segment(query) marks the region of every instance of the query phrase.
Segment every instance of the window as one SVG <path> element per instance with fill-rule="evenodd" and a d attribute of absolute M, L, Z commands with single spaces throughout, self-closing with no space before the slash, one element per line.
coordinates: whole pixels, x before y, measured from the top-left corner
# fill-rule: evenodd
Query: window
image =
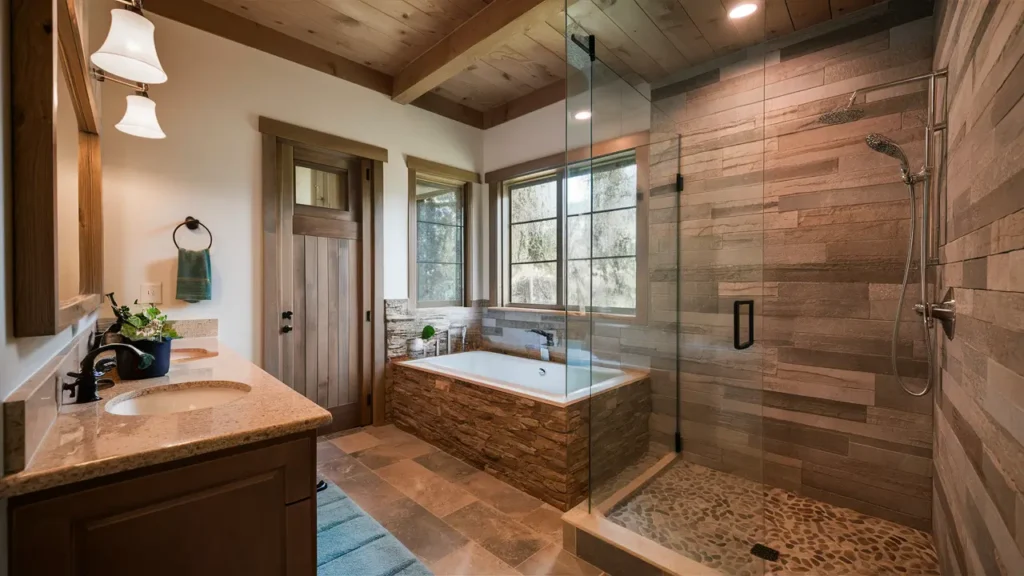
<path fill-rule="evenodd" d="M 510 186 L 510 275 L 511 301 L 519 304 L 555 305 L 559 303 L 559 264 L 560 182 L 558 176 L 554 175 L 535 180 L 529 179 Z"/>
<path fill-rule="evenodd" d="M 635 153 L 630 153 L 596 161 L 591 165 L 569 166 L 567 190 L 567 223 L 568 239 L 567 300 L 570 307 L 578 309 L 590 302 L 589 309 L 611 312 L 631 312 L 635 310 L 637 297 L 637 170 Z"/>
<path fill-rule="evenodd" d="M 470 305 L 469 280 L 472 276 L 469 249 L 471 217 L 470 194 L 473 182 L 480 182 L 480 176 L 475 173 L 412 157 L 406 157 L 409 174 L 409 302 L 411 309 Z"/>
<path fill-rule="evenodd" d="M 417 178 L 415 198 L 416 257 L 416 300 L 421 307 L 450 306 L 462 306 L 464 299 L 465 232 L 463 202 L 463 185 Z"/>
<path fill-rule="evenodd" d="M 584 309 L 612 313 L 635 314 L 638 301 L 638 203 L 637 156 L 634 150 L 569 165 L 567 169 L 525 175 L 505 184 L 508 206 L 508 289 L 505 303 L 514 306 Z"/>

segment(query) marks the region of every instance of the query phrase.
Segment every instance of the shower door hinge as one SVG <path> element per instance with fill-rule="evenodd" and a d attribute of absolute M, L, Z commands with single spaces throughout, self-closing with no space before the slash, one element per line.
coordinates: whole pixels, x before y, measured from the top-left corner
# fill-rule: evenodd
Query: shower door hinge
<path fill-rule="evenodd" d="M 570 37 L 573 43 L 577 45 L 587 53 L 591 62 L 596 61 L 596 38 L 593 34 L 586 37 L 586 42 L 581 41 L 575 34 L 571 34 Z"/>
<path fill-rule="evenodd" d="M 676 192 L 682 192 L 684 188 L 684 178 L 681 173 L 677 173 L 676 178 Z"/>

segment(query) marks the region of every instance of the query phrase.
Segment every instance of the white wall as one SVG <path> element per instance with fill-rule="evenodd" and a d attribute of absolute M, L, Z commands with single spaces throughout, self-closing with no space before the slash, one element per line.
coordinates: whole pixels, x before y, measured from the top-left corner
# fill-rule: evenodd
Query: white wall
<path fill-rule="evenodd" d="M 590 142 L 598 142 L 650 129 L 651 121 L 651 105 L 645 94 L 647 86 L 642 86 L 640 91 L 616 78 L 610 78 L 611 72 L 605 70 L 603 84 L 594 87 L 591 93 L 573 96 L 573 114 L 577 108 L 587 108 L 587 99 L 594 115 L 589 121 L 575 121 L 566 110 L 566 101 L 563 100 L 485 131 L 483 138 L 483 161 L 486 172 L 563 152 L 585 146 Z"/>
<path fill-rule="evenodd" d="M 389 149 L 390 161 L 385 165 L 384 240 L 384 298 L 407 297 L 407 172 L 403 157 L 407 154 L 479 172 L 483 167 L 483 132 L 414 107 L 394 104 L 385 96 L 304 67 L 151 14 L 155 24 L 158 52 L 170 81 L 150 89 L 167 140 L 145 140 L 124 135 L 112 128 L 122 115 L 128 89 L 108 83 L 104 87 L 104 127 L 103 140 L 105 238 L 106 242 L 105 285 L 129 302 L 137 297 L 142 282 L 163 282 L 163 307 L 175 318 L 219 318 L 222 340 L 246 356 L 258 360 L 261 323 L 261 139 L 256 122 L 261 115 Z M 202 220 L 213 230 L 213 301 L 188 305 L 174 299 L 176 252 L 171 240 L 171 229 L 190 215 Z M 93 12 L 93 49 L 103 40 L 110 15 Z M 190 248 L 203 244 L 201 236 L 183 230 L 179 235 Z M 472 294 L 482 297 L 484 287 L 477 282 Z M 108 13 L 108 4 L 95 9 Z"/>

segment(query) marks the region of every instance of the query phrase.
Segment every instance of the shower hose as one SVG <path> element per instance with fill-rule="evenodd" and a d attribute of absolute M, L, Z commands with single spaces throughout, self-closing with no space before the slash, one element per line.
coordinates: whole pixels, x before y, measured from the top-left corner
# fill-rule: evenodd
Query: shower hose
<path fill-rule="evenodd" d="M 925 385 L 921 390 L 917 391 L 910 389 L 900 376 L 897 359 L 897 352 L 901 319 L 905 295 L 908 285 L 916 233 L 917 207 L 914 184 L 911 179 L 907 184 L 910 196 L 910 214 L 911 227 L 903 279 L 895 315 L 892 337 L 891 355 L 892 369 L 897 380 L 904 391 L 913 396 L 918 397 L 926 395 L 931 389 L 933 360 L 933 351 L 926 310 L 921 314 L 922 326 L 927 351 L 928 369 L 928 374 Z M 922 258 L 919 267 L 920 276 L 921 304 L 927 303 L 926 280 L 926 265 L 924 257 L 924 249 L 922 245 Z"/>

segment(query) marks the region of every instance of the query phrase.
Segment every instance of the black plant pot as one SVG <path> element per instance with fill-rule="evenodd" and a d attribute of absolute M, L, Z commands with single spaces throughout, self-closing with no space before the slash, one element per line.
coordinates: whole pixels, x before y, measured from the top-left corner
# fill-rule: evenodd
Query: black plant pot
<path fill-rule="evenodd" d="M 134 346 L 142 352 L 153 356 L 153 362 L 145 369 L 140 368 L 140 358 L 131 351 L 120 349 L 115 351 L 118 373 L 122 380 L 135 380 L 159 377 L 166 375 L 169 370 L 170 365 L 171 339 L 165 339 L 159 342 L 144 340 L 131 342 L 124 338 L 124 343 Z"/>

